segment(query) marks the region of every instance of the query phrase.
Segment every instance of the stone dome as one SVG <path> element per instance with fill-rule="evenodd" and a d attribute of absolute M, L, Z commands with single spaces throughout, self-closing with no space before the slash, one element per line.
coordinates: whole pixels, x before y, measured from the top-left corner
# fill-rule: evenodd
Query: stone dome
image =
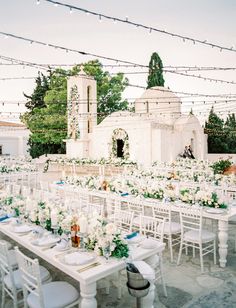
<path fill-rule="evenodd" d="M 152 114 L 165 115 L 169 116 L 171 115 L 175 116 L 179 116 L 181 112 L 181 102 L 179 98 L 169 89 L 164 87 L 153 87 L 148 89 L 143 93 L 141 97 L 135 100 L 135 112 L 138 113 L 147 113 Z"/>

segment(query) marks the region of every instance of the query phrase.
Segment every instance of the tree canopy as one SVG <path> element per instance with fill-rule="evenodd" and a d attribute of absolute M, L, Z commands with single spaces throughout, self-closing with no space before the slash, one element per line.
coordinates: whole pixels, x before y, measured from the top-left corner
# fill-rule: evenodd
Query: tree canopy
<path fill-rule="evenodd" d="M 67 76 L 77 75 L 80 70 L 80 66 L 74 66 L 71 70 L 57 69 L 50 71 L 48 76 L 40 73 L 35 81 L 36 85 L 32 95 L 25 95 L 28 100 L 26 107 L 30 110 L 21 117 L 23 121 L 32 132 L 29 139 L 30 153 L 32 157 L 37 157 L 43 154 L 56 153 L 65 153 L 65 144 L 63 140 L 67 137 Z M 108 72 L 103 70 L 102 64 L 97 60 L 84 63 L 84 71 L 89 75 L 93 76 L 97 82 L 97 102 L 98 122 L 102 121 L 105 116 L 115 111 L 128 109 L 128 101 L 122 99 L 122 93 L 129 82 L 122 72 L 112 76 Z"/>
<path fill-rule="evenodd" d="M 208 153 L 236 153 L 236 121 L 235 114 L 229 114 L 225 121 L 218 116 L 214 111 L 213 106 L 210 112 L 208 119 L 205 124 L 205 131 L 208 135 Z"/>
<path fill-rule="evenodd" d="M 149 73 L 147 83 L 147 89 L 152 87 L 159 86 L 164 86 L 165 80 L 164 82 L 163 71 L 163 64 L 161 59 L 158 54 L 159 53 L 154 52 L 151 57 L 149 64 Z"/>

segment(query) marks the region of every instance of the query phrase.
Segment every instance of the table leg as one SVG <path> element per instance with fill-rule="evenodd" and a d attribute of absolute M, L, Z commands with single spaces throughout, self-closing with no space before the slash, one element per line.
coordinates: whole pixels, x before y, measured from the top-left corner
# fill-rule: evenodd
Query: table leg
<path fill-rule="evenodd" d="M 81 283 L 80 286 L 80 291 L 81 297 L 80 304 L 80 308 L 97 308 L 97 301 L 95 297 L 96 295 L 96 283 L 92 283 L 88 285 L 85 285 Z"/>
<path fill-rule="evenodd" d="M 218 229 L 219 247 L 219 257 L 220 267 L 225 267 L 226 265 L 227 259 L 226 261 L 227 256 L 227 252 L 228 246 L 227 242 L 228 240 L 228 221 L 223 221 L 219 220 L 218 223 Z"/>

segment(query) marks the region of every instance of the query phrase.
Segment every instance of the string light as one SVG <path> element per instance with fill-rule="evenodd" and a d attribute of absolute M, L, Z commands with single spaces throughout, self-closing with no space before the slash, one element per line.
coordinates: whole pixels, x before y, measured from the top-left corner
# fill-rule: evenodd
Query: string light
<path fill-rule="evenodd" d="M 18 36 L 16 35 L 3 32 L 0 32 L 0 34 L 4 35 L 5 36 L 9 36 L 13 38 L 23 40 L 29 42 L 35 43 L 41 45 L 58 49 L 64 50 L 67 52 L 71 52 L 78 53 L 82 55 L 86 55 L 93 56 L 98 58 L 105 59 L 110 61 L 114 61 L 127 64 L 132 65 L 139 67 L 148 67 L 145 65 L 143 65 L 135 63 L 128 61 L 116 59 L 109 57 L 98 55 L 83 51 L 72 49 L 60 46 L 47 43 L 23 37 Z M 191 75 L 175 71 L 168 71 L 168 73 L 172 73 L 181 75 L 186 76 L 188 76 L 208 80 L 215 81 L 217 80 L 216 79 L 203 77 L 194 75 Z M 217 81 L 222 82 L 224 82 L 230 84 L 235 84 L 235 82 L 226 81 L 218 79 Z M 164 71 L 167 72 L 167 70 Z"/>
<path fill-rule="evenodd" d="M 61 46 L 47 43 L 40 41 L 27 38 L 13 34 L 2 32 L 0 30 L 0 34 L 3 35 L 7 35 L 12 38 L 22 40 L 27 42 L 31 41 L 36 44 L 44 46 L 46 46 L 62 50 L 66 50 L 66 51 L 75 53 L 86 56 L 92 56 L 98 58 L 107 60 L 112 61 L 119 62 L 121 63 L 134 65 L 142 67 L 148 67 L 145 65 L 143 65 L 128 61 L 116 59 L 109 57 L 99 55 L 88 52 L 82 51 L 75 49 L 68 48 Z"/>
<path fill-rule="evenodd" d="M 38 6 L 40 4 L 40 0 L 37 0 L 36 3 Z"/>
<path fill-rule="evenodd" d="M 107 15 L 93 11 L 88 10 L 83 8 L 68 4 L 67 4 L 52 0 L 44 0 L 47 2 L 68 8 L 73 8 L 71 9 L 79 11 L 87 13 L 88 12 L 93 15 L 96 16 L 100 16 L 105 19 L 111 20 L 115 20 L 118 22 L 127 24 L 133 26 L 137 26 L 140 28 L 146 29 L 150 29 L 150 26 L 145 25 L 140 23 L 130 21 L 127 16 L 123 19 L 116 17 Z M 202 40 L 189 37 L 179 34 L 156 28 L 152 28 L 153 31 L 173 37 L 182 39 L 184 43 L 187 40 L 192 42 L 197 43 L 208 46 L 214 48 L 212 47 L 219 49 L 220 51 L 224 50 L 227 51 L 236 52 L 236 49 L 229 47 L 219 46 L 221 45 L 211 43 L 206 40 Z"/>

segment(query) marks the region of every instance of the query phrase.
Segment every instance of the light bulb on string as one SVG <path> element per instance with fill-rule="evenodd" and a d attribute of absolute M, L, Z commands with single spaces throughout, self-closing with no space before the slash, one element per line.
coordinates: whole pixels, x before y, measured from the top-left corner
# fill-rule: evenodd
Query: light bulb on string
<path fill-rule="evenodd" d="M 36 3 L 38 6 L 40 4 L 40 0 L 37 0 Z"/>
<path fill-rule="evenodd" d="M 71 7 L 69 11 L 71 15 L 73 12 L 72 8 Z"/>
<path fill-rule="evenodd" d="M 117 24 L 117 20 L 115 19 L 113 19 L 113 23 L 116 24 Z"/>
<path fill-rule="evenodd" d="M 152 28 L 150 28 L 148 33 L 150 36 L 152 32 Z"/>
<path fill-rule="evenodd" d="M 99 15 L 99 22 L 102 22 L 102 17 L 103 16 Z"/>

